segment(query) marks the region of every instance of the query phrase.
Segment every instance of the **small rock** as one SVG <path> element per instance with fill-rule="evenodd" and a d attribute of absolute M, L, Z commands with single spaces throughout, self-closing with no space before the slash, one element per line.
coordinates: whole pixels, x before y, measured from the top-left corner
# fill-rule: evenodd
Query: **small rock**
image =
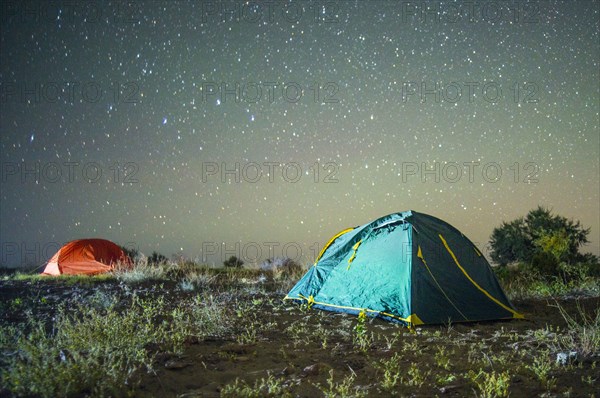
<path fill-rule="evenodd" d="M 323 363 L 315 363 L 317 364 L 310 365 L 304 368 L 303 371 L 304 375 L 309 376 L 316 376 L 322 373 L 326 373 L 330 369 L 332 368 L 328 365 Z"/>
<path fill-rule="evenodd" d="M 277 375 L 282 376 L 288 376 L 294 372 L 294 368 L 292 367 L 286 367 Z"/>
<path fill-rule="evenodd" d="M 440 393 L 445 394 L 463 386 L 459 385 L 449 385 L 447 386 L 446 386 L 439 388 Z"/>
<path fill-rule="evenodd" d="M 247 354 L 251 352 L 252 346 L 250 345 L 239 344 L 231 343 L 232 344 L 227 344 L 222 347 L 222 351 L 235 354 Z"/>
<path fill-rule="evenodd" d="M 571 351 L 569 352 L 561 352 L 557 353 L 556 360 L 556 364 L 562 366 L 576 361 L 578 356 L 576 351 Z"/>
<path fill-rule="evenodd" d="M 319 364 L 315 364 L 307 366 L 303 369 L 303 373 L 310 376 L 317 375 L 319 374 L 318 365 Z"/>
<path fill-rule="evenodd" d="M 166 369 L 175 370 L 177 370 L 185 368 L 192 365 L 192 363 L 191 362 L 178 360 L 173 359 L 168 361 L 164 365 Z"/>

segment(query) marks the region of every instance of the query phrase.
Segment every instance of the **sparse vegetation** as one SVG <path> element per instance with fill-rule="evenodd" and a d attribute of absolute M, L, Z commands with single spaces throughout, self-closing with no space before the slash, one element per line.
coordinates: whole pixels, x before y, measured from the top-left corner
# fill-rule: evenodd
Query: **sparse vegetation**
<path fill-rule="evenodd" d="M 556 379 L 549 376 L 553 366 L 553 363 L 547 350 L 543 350 L 533 357 L 533 362 L 525 367 L 530 370 L 542 384 L 546 390 L 550 391 L 554 386 L 556 382 Z"/>
<path fill-rule="evenodd" d="M 579 301 L 577 301 L 577 312 L 574 314 L 569 313 L 564 307 L 557 303 L 555 305 L 567 323 L 567 329 L 559 336 L 559 344 L 564 350 L 577 353 L 583 357 L 591 358 L 600 355 L 600 308 L 596 307 L 592 312 L 585 312 L 581 306 Z"/>
<path fill-rule="evenodd" d="M 148 257 L 147 262 L 148 265 L 153 266 L 163 265 L 167 263 L 168 260 L 167 257 L 162 254 L 155 251 L 153 251 L 151 255 Z"/>
<path fill-rule="evenodd" d="M 139 252 L 136 248 L 127 246 L 120 246 L 120 247 L 127 256 L 128 256 L 131 261 L 135 261 L 137 257 L 138 257 L 140 253 Z"/>
<path fill-rule="evenodd" d="M 500 373 L 494 371 L 488 372 L 479 369 L 479 372 L 469 371 L 468 378 L 477 386 L 476 396 L 480 398 L 501 398 L 509 396 L 510 376 L 508 371 L 504 371 Z"/>
<path fill-rule="evenodd" d="M 239 260 L 236 256 L 232 256 L 228 258 L 230 259 L 225 260 L 224 263 L 223 263 L 226 268 L 241 268 L 244 263 L 244 261 L 240 259 Z"/>
<path fill-rule="evenodd" d="M 352 374 L 348 375 L 341 380 L 341 382 L 336 382 L 333 370 L 330 370 L 328 379 L 327 380 L 327 386 L 324 386 L 317 384 L 318 389 L 322 392 L 325 398 L 359 398 L 366 397 L 366 393 L 353 385 L 356 377 Z"/>
<path fill-rule="evenodd" d="M 357 319 L 357 322 L 354 328 L 353 343 L 360 351 L 365 352 L 368 350 L 373 341 L 372 334 L 369 334 L 367 326 L 367 314 L 365 310 L 359 312 Z"/>
<path fill-rule="evenodd" d="M 221 330 L 226 321 L 222 314 L 222 310 L 213 303 L 195 299 L 187 309 L 177 308 L 169 310 L 163 299 L 145 300 L 134 296 L 128 308 L 119 309 L 112 303 L 105 310 L 81 304 L 74 309 L 61 308 L 55 320 L 49 325 L 52 332 L 47 333 L 47 325 L 33 318 L 27 318 L 27 328 L 2 327 L 0 334 L 4 335 L 2 350 L 13 353 L 7 359 L 6 370 L 2 372 L 2 384 L 16 395 L 49 397 L 78 395 L 86 391 L 96 396 L 112 395 L 135 387 L 139 379 L 138 370 L 152 370 L 154 358 L 159 350 L 176 354 L 182 353 L 184 341 L 190 336 L 201 337 Z M 149 349 L 152 344 L 156 349 Z"/>
<path fill-rule="evenodd" d="M 256 381 L 252 386 L 245 382 L 238 379 L 236 379 L 234 383 L 226 385 L 221 391 L 221 397 L 225 398 L 229 397 L 234 398 L 267 398 L 271 397 L 276 398 L 287 398 L 293 396 L 283 384 L 284 380 L 280 378 L 275 378 L 270 374 L 266 379 L 264 378 Z"/>
<path fill-rule="evenodd" d="M 545 278 L 516 266 L 502 267 L 498 277 L 517 308 L 524 307 L 527 318 L 545 317 L 535 324 L 524 321 L 426 326 L 410 331 L 398 325 L 369 318 L 364 310 L 356 317 L 325 312 L 281 300 L 281 294 L 302 275 L 293 264 L 273 259 L 268 267 L 251 268 L 243 267 L 214 268 L 185 261 L 149 265 L 140 255 L 133 269 L 119 269 L 113 273 L 89 277 L 75 276 L 45 277 L 23 274 L 5 275 L 0 281 L 0 352 L 1 396 L 107 396 L 122 395 L 145 396 L 147 391 L 177 391 L 175 395 L 196 394 L 177 381 L 182 379 L 180 368 L 193 365 L 194 380 L 188 384 L 199 386 L 197 395 L 248 396 L 295 396 L 306 389 L 315 397 L 400 396 L 408 389 L 418 396 L 436 396 L 452 390 L 453 395 L 487 397 L 578 393 L 590 395 L 597 389 L 597 366 L 599 351 L 599 317 L 598 278 L 583 268 L 566 283 L 561 276 Z M 570 383 L 557 382 L 568 372 Z M 179 378 L 170 377 L 179 371 Z M 580 297 L 579 302 L 568 296 Z"/>
<path fill-rule="evenodd" d="M 391 393 L 395 391 L 401 380 L 402 374 L 402 367 L 400 362 L 401 358 L 397 352 L 391 358 L 382 360 L 375 366 L 381 371 L 382 375 L 380 383 L 383 390 Z"/>

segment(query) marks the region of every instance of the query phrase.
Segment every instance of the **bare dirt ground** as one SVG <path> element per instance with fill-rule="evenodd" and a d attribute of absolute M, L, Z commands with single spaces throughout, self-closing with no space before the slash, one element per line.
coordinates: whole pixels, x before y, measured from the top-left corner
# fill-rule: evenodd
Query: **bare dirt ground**
<path fill-rule="evenodd" d="M 183 355 L 176 356 L 158 352 L 153 372 L 140 371 L 141 382 L 134 392 L 135 397 L 219 397 L 227 384 L 249 385 L 272 376 L 291 396 L 317 397 L 336 392 L 345 379 L 351 377 L 351 391 L 371 397 L 400 396 L 430 397 L 435 396 L 482 396 L 473 376 L 482 371 L 486 374 L 508 372 L 510 397 L 553 396 L 590 397 L 598 393 L 598 353 L 586 356 L 571 352 L 561 339 L 569 329 L 556 304 L 575 315 L 582 311 L 592 315 L 600 306 L 600 297 L 585 297 L 555 300 L 526 300 L 513 303 L 528 319 L 518 320 L 442 325 L 419 327 L 414 333 L 402 326 L 375 319 L 367 321 L 368 343 L 361 349 L 355 342 L 356 316 L 303 308 L 291 302 L 283 301 L 281 293 L 257 288 L 235 289 L 211 292 L 228 304 L 227 312 L 231 322 L 227 336 L 188 340 Z M 164 297 L 174 308 L 182 298 L 198 295 L 199 291 L 182 291 L 173 283 L 147 283 L 131 286 L 111 280 L 90 285 L 70 284 L 50 280 L 46 281 L 0 281 L 0 318 L 3 324 L 21 323 L 29 316 L 50 321 L 59 305 L 85 300 L 100 303 L 107 297 L 116 297 L 119 302 L 126 303 L 133 294 L 149 297 Z M 398 381 L 393 387 L 383 385 L 393 357 L 398 359 Z M 570 357 L 564 364 L 558 363 L 557 358 L 561 353 Z M 485 376 L 474 378 L 483 382 Z"/>

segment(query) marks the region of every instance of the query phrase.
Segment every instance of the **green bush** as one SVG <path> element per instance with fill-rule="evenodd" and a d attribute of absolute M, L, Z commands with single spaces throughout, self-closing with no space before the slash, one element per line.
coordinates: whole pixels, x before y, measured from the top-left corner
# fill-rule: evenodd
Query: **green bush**
<path fill-rule="evenodd" d="M 239 259 L 235 256 L 231 256 L 230 258 L 224 261 L 224 263 L 223 263 L 226 268 L 241 268 L 244 263 L 244 261 L 240 259 Z"/>
<path fill-rule="evenodd" d="M 534 254 L 532 258 L 531 263 L 521 263 L 520 267 L 524 267 L 529 272 L 534 272 L 538 273 L 543 276 L 555 276 L 559 274 L 559 263 L 556 259 L 551 253 L 542 251 Z"/>
<path fill-rule="evenodd" d="M 167 257 L 162 254 L 155 251 L 153 251 L 151 255 L 148 259 L 147 261 L 148 265 L 153 265 L 155 266 L 162 265 L 166 264 L 168 260 Z"/>
<path fill-rule="evenodd" d="M 558 215 L 553 215 L 551 211 L 540 206 L 532 210 L 525 216 L 509 222 L 503 222 L 501 226 L 494 228 L 490 240 L 491 251 L 490 253 L 492 260 L 499 264 L 504 265 L 520 262 L 532 263 L 536 255 L 542 252 L 548 253 L 556 259 L 557 263 L 564 262 L 572 263 L 577 262 L 582 255 L 579 252 L 580 247 L 588 242 L 588 236 L 591 230 L 582 227 L 579 221 L 574 221 Z M 539 259 L 543 264 L 547 264 L 546 259 Z"/>

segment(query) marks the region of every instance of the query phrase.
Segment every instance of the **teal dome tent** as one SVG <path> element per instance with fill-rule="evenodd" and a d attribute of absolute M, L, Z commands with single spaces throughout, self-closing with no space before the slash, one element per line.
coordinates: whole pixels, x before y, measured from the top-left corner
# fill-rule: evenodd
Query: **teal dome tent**
<path fill-rule="evenodd" d="M 287 295 L 286 299 L 297 300 L 317 309 L 356 314 L 363 310 L 369 315 L 400 322 L 410 327 L 417 325 L 516 318 L 524 318 L 514 308 L 502 290 L 487 260 L 470 240 L 454 227 L 435 217 L 413 211 L 406 211 L 388 215 L 361 226 L 344 230 L 336 235 L 327 243 L 310 269 Z"/>

